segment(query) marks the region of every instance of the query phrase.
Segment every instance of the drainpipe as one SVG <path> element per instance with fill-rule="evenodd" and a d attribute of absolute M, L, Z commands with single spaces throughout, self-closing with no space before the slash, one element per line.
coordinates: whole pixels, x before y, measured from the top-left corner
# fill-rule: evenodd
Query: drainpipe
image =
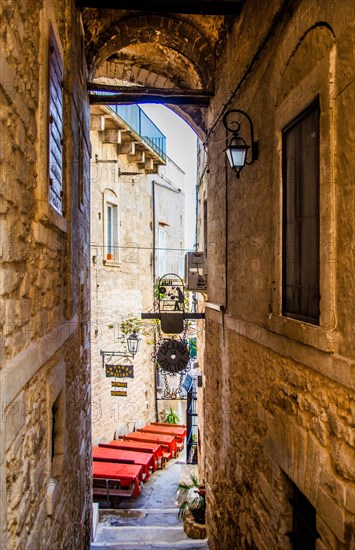
<path fill-rule="evenodd" d="M 155 180 L 152 180 L 152 229 L 153 233 L 152 246 L 152 267 L 153 289 L 153 305 L 155 301 L 156 267 L 156 216 L 155 193 Z M 160 421 L 159 420 L 158 413 L 157 390 L 157 379 L 158 373 L 155 367 L 154 380 L 155 404 L 155 412 L 156 422 Z M 154 329 L 154 349 L 156 346 L 156 332 Z"/>
<path fill-rule="evenodd" d="M 224 326 L 224 315 L 228 310 L 228 241 L 229 217 L 228 212 L 229 214 L 228 201 L 228 163 L 227 156 L 225 155 L 225 217 L 225 300 L 223 318 L 223 328 Z M 226 130 L 226 140 L 228 134 Z"/>

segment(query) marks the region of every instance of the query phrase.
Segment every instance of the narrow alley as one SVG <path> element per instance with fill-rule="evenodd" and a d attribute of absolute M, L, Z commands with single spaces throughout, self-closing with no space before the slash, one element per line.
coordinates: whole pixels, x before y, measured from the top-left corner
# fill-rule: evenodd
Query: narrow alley
<path fill-rule="evenodd" d="M 355 550 L 355 177 L 355 1 L 345 0 L 1 0 L 0 9 L 0 550 L 64 550 L 201 548 L 219 550 Z M 176 517 L 175 488 L 184 467 L 176 456 L 184 442 L 157 424 L 180 424 L 186 425 L 188 460 L 197 461 L 201 494 L 203 509 L 208 542 L 187 539 Z M 196 168 L 189 177 L 178 159 L 167 153 L 167 136 L 144 111 L 144 103 L 160 104 L 182 119 L 192 133 Z M 126 438 L 151 448 L 171 463 L 148 478 L 147 456 L 128 459 L 124 448 L 112 465 L 100 448 Z M 100 490 L 142 494 L 113 512 L 92 506 L 96 480 Z M 188 245 L 185 236 L 188 211 L 195 215 Z"/>
<path fill-rule="evenodd" d="M 176 502 L 178 482 L 182 479 L 188 478 L 188 473 L 196 473 L 198 466 L 186 465 L 184 457 L 184 452 L 176 459 L 171 459 L 165 469 L 157 470 L 144 485 L 143 490 L 140 495 L 123 502 L 119 505 L 119 509 L 100 510 L 98 516 L 98 524 L 91 550 L 99 550 L 103 548 L 110 550 L 138 550 L 142 548 L 146 550 L 165 549 L 187 550 L 200 549 L 208 550 L 208 541 L 189 538 L 184 532 L 182 524 L 178 517 L 179 507 Z"/>

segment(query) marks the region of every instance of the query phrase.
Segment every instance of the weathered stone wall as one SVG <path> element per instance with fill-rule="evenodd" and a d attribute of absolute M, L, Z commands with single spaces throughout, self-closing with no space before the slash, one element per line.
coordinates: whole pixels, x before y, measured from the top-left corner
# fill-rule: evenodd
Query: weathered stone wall
<path fill-rule="evenodd" d="M 88 256 L 89 232 L 88 216 L 89 182 L 88 107 L 85 97 L 86 68 L 83 59 L 81 21 L 73 1 L 2 2 L 0 7 L 1 29 L 1 141 L 0 240 L 1 272 L 0 283 L 1 305 L 1 347 L 0 351 L 1 379 L 1 548 L 56 548 L 87 548 L 91 530 L 90 463 L 91 457 L 90 442 L 89 297 Z M 63 167 L 64 212 L 63 217 L 51 207 L 48 200 L 48 60 L 50 23 L 54 29 L 63 59 L 64 71 Z M 56 470 L 52 457 L 52 405 L 62 391 L 61 419 L 66 419 L 60 438 L 61 451 Z M 83 179 L 84 197 L 79 201 L 78 180 Z M 83 152 L 83 163 L 78 162 L 80 147 Z M 79 141 L 79 127 L 84 142 Z"/>
<path fill-rule="evenodd" d="M 354 268 L 354 183 L 350 174 L 354 169 L 353 139 L 354 95 L 350 14 L 354 15 L 354 4 L 303 0 L 286 9 L 282 2 L 267 3 L 261 13 L 259 1 L 246 2 L 240 17 L 227 37 L 225 50 L 218 59 L 216 96 L 208 115 L 210 132 L 207 141 L 209 158 L 208 209 L 208 300 L 226 308 L 226 315 L 206 308 L 205 397 L 205 467 L 208 492 L 208 523 L 211 548 L 221 550 L 232 548 L 287 548 L 291 545 L 286 533 L 293 529 L 289 501 L 292 480 L 315 507 L 317 515 L 318 549 L 351 548 L 355 545 L 354 472 L 354 320 L 353 307 L 355 294 L 350 273 Z M 281 317 L 281 129 L 296 116 L 319 95 L 321 114 L 320 124 L 321 160 L 320 168 L 321 252 L 320 270 L 321 314 L 320 327 Z M 238 181 L 225 163 L 222 153 L 226 134 L 221 119 L 226 107 L 244 109 L 253 119 L 255 136 L 260 146 L 259 161 L 244 169 Z"/>
<path fill-rule="evenodd" d="M 183 249 L 184 215 L 184 194 L 176 189 L 183 188 L 183 172 L 176 166 L 169 170 L 160 156 L 154 153 L 155 173 L 149 173 L 141 159 L 147 154 L 149 146 L 127 126 L 122 128 L 122 122 L 109 108 L 92 108 L 91 137 L 93 152 L 91 187 L 91 212 L 92 342 L 93 404 L 92 411 L 94 444 L 110 440 L 119 435 L 127 433 L 156 419 L 155 386 L 155 369 L 151 357 L 154 339 L 154 325 L 148 322 L 143 325 L 140 319 L 142 313 L 153 309 L 153 261 L 157 263 L 159 255 L 164 257 L 166 268 L 169 272 L 177 266 L 176 257 L 182 264 L 183 252 L 161 250 L 154 255 L 153 246 L 153 231 L 156 230 L 156 247 L 158 247 L 158 222 L 166 224 L 168 231 L 165 246 L 174 249 L 179 248 L 181 239 Z M 125 335 L 120 325 L 133 317 L 142 336 L 140 352 L 128 362 L 134 365 L 134 379 L 124 378 L 121 382 L 127 382 L 127 396 L 111 396 L 111 390 L 120 389 L 110 387 L 114 378 L 106 377 L 99 351 L 126 351 Z M 106 259 L 104 196 L 110 201 L 117 201 L 119 227 L 115 262 Z M 122 133 L 122 144 L 117 144 L 117 133 L 121 127 Z M 106 363 L 125 362 L 116 358 L 106 359 Z M 153 189 L 154 187 L 155 217 L 153 221 Z M 166 178 L 172 176 L 172 181 Z"/>
<path fill-rule="evenodd" d="M 112 378 L 105 377 L 100 350 L 111 351 L 127 350 L 125 336 L 122 332 L 120 326 L 123 321 L 133 317 L 140 320 L 140 312 L 149 310 L 152 306 L 152 230 L 151 187 L 144 172 L 138 168 L 138 159 L 131 155 L 117 153 L 117 144 L 103 142 L 103 132 L 92 129 L 91 136 L 93 151 L 93 158 L 91 186 L 91 204 L 92 308 L 92 349 L 93 405 L 92 409 L 93 431 L 93 443 L 109 441 L 119 434 L 124 434 L 155 419 L 154 376 L 154 367 L 150 359 L 150 348 L 144 337 L 141 343 L 141 349 L 135 358 L 128 362 L 134 365 L 134 379 L 126 378 L 120 380 L 127 382 L 127 397 L 117 397 L 111 396 L 111 387 Z M 104 241 L 105 214 L 104 209 L 104 192 L 112 193 L 118 201 L 119 234 L 117 242 L 117 262 L 107 262 Z M 115 125 L 115 115 L 110 116 L 106 114 L 106 125 Z M 137 173 L 135 175 L 118 175 L 125 172 Z M 117 359 L 107 360 L 107 363 L 117 363 Z"/>

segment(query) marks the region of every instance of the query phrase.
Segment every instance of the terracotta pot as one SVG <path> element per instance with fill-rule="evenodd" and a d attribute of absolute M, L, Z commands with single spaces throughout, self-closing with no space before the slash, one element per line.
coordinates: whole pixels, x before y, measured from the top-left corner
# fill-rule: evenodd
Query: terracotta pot
<path fill-rule="evenodd" d="M 113 260 L 113 255 L 114 254 L 110 253 L 106 255 L 108 257 L 105 259 L 109 260 Z"/>

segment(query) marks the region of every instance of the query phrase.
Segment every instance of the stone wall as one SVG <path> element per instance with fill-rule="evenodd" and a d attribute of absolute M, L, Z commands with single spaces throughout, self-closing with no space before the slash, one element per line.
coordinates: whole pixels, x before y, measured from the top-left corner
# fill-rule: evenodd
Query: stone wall
<path fill-rule="evenodd" d="M 0 251 L 1 263 L 0 291 L 1 297 L 1 346 L 0 350 L 1 380 L 1 548 L 88 548 L 91 530 L 90 459 L 89 285 L 88 268 L 89 220 L 89 177 L 88 109 L 85 96 L 86 70 L 82 48 L 82 28 L 79 14 L 71 1 L 34 1 L 28 2 L 2 2 L 1 7 L 1 129 Z M 64 64 L 63 175 L 64 214 L 60 215 L 49 203 L 48 154 L 48 59 L 50 24 L 55 33 Z M 52 416 L 59 424 L 53 437 Z M 52 408 L 60 394 L 59 413 Z M 79 179 L 83 182 L 83 193 L 79 201 Z M 57 450 L 51 449 L 53 439 Z M 82 163 L 77 161 L 82 151 Z"/>
<path fill-rule="evenodd" d="M 216 96 L 208 115 L 210 131 L 207 140 L 209 167 L 208 196 L 208 300 L 224 308 L 226 314 L 206 308 L 205 395 L 205 465 L 208 505 L 208 529 L 212 549 L 246 548 L 283 549 L 291 546 L 287 535 L 292 529 L 292 515 L 289 500 L 294 482 L 317 510 L 318 549 L 350 548 L 355 546 L 354 521 L 354 387 L 353 306 L 355 295 L 350 272 L 354 266 L 354 183 L 350 174 L 354 167 L 353 149 L 354 93 L 351 59 L 352 45 L 349 14 L 355 12 L 352 3 L 304 1 L 290 3 L 270 2 L 260 13 L 258 1 L 247 2 L 227 37 L 224 51 L 218 59 Z M 283 317 L 281 313 L 281 130 L 318 96 L 321 110 L 320 128 L 321 156 L 320 172 L 321 248 L 320 272 L 321 310 L 320 326 L 316 326 Z M 239 181 L 224 162 L 223 151 L 226 133 L 221 118 L 227 108 L 244 109 L 251 116 L 260 149 L 259 161 L 243 169 Z"/>
<path fill-rule="evenodd" d="M 150 349 L 146 342 L 147 338 L 142 339 L 140 352 L 128 362 L 134 365 L 134 378 L 120 379 L 127 383 L 127 397 L 111 397 L 111 382 L 116 379 L 106 377 L 99 350 L 110 351 L 126 350 L 125 334 L 121 331 L 121 323 L 133 317 L 140 322 L 140 313 L 151 309 L 152 299 L 152 228 L 151 187 L 144 170 L 140 169 L 137 155 L 119 152 L 120 145 L 104 141 L 104 132 L 94 129 L 97 110 L 93 112 L 92 121 L 91 140 L 93 148 L 93 158 L 91 186 L 91 245 L 92 267 L 92 324 L 93 330 L 92 345 L 93 403 L 92 415 L 94 443 L 109 441 L 119 434 L 124 434 L 155 419 L 155 385 L 153 364 L 150 360 Z M 117 253 L 116 262 L 107 261 L 104 234 L 105 215 L 104 200 L 105 192 L 110 200 L 117 199 L 118 219 Z M 104 117 L 106 127 L 119 128 L 117 116 L 106 107 L 100 116 Z M 121 150 L 135 149 L 133 137 L 126 141 Z M 125 362 L 116 358 L 105 363 Z M 122 175 L 129 172 L 133 175 Z"/>

